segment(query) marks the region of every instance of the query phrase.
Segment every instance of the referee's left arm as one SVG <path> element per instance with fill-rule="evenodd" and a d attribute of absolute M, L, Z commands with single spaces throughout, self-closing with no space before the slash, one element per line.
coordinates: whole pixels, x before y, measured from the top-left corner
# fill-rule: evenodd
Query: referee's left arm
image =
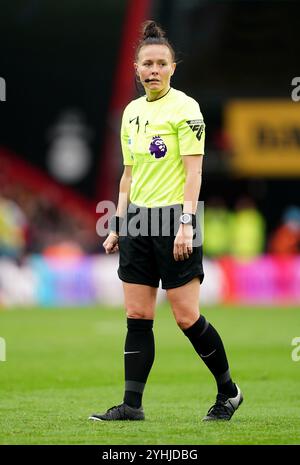
<path fill-rule="evenodd" d="M 197 204 L 199 197 L 201 187 L 202 175 L 202 169 L 203 155 L 190 155 L 182 156 L 186 176 L 184 190 L 184 198 L 183 213 L 190 213 L 195 214 L 197 209 Z"/>
<path fill-rule="evenodd" d="M 196 155 L 190 155 L 182 156 L 186 176 L 184 188 L 184 194 L 183 213 L 195 214 L 197 209 L 197 205 L 199 197 L 202 177 L 202 166 L 203 156 L 195 154 Z M 189 257 L 193 252 L 193 226 L 190 224 L 180 224 L 176 237 L 174 241 L 173 253 L 175 261 L 182 261 L 189 258 Z"/>

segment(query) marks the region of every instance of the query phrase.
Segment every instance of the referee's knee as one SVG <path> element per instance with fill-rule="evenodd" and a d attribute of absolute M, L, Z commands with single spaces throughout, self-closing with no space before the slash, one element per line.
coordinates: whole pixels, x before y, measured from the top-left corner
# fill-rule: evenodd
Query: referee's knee
<path fill-rule="evenodd" d="M 182 314 L 176 315 L 174 312 L 174 316 L 177 324 L 180 328 L 180 329 L 185 330 L 192 326 L 199 318 L 200 316 L 199 312 L 195 312 L 195 313 L 188 315 Z"/>
<path fill-rule="evenodd" d="M 126 309 L 126 314 L 127 318 L 138 319 L 146 319 L 153 320 L 154 318 L 154 311 L 150 309 Z"/>

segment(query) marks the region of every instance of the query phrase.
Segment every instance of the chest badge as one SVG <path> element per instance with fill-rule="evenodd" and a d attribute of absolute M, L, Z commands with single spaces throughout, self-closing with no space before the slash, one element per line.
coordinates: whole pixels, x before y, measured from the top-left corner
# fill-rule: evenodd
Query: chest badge
<path fill-rule="evenodd" d="M 152 139 L 149 149 L 149 153 L 150 151 L 151 155 L 154 155 L 156 159 L 162 158 L 166 155 L 167 151 L 167 149 L 166 145 L 160 136 L 154 136 Z"/>

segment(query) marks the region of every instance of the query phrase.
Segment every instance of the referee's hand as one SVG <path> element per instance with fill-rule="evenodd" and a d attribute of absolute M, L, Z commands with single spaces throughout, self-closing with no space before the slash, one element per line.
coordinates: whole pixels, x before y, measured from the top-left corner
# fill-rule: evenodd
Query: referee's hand
<path fill-rule="evenodd" d="M 116 252 L 119 250 L 118 241 L 119 243 L 119 238 L 118 234 L 112 231 L 111 231 L 106 239 L 103 244 L 106 254 L 111 254 Z"/>
<path fill-rule="evenodd" d="M 192 225 L 186 225 L 180 224 L 174 243 L 173 253 L 175 261 L 182 261 L 189 258 L 189 257 L 193 252 L 193 229 Z"/>

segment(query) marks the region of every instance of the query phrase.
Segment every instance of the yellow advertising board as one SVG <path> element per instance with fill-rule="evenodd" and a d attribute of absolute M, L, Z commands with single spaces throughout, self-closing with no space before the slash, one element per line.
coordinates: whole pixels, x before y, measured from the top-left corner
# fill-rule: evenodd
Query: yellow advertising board
<path fill-rule="evenodd" d="M 225 130 L 228 138 L 232 153 L 230 164 L 233 171 L 240 175 L 255 176 L 300 176 L 300 102 L 294 102 L 290 100 L 232 100 L 225 107 Z"/>

